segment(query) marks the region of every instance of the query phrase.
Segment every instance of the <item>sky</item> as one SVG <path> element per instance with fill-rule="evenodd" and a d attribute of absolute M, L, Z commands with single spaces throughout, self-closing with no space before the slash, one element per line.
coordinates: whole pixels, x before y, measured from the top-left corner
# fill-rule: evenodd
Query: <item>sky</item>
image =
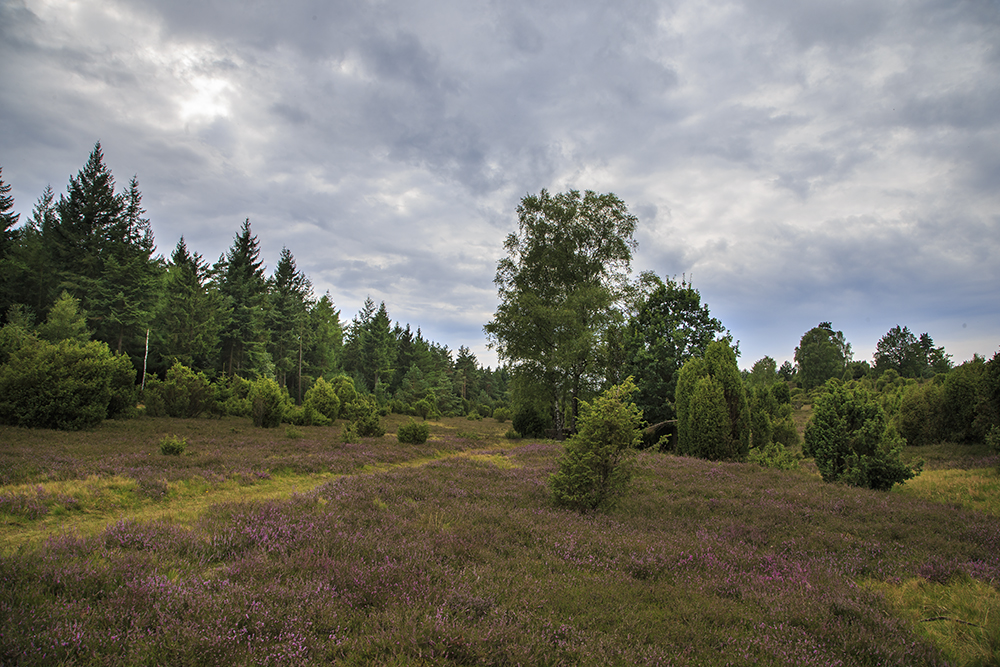
<path fill-rule="evenodd" d="M 98 141 L 120 188 L 136 175 L 160 254 L 168 256 L 180 238 L 212 263 L 230 247 L 244 219 L 249 218 L 269 274 L 286 246 L 319 295 L 328 292 L 348 323 L 368 297 L 385 303 L 391 318 L 450 348 L 469 347 L 484 366 L 498 364 L 482 330 L 498 305 L 494 278 L 506 235 L 517 230 L 516 206 L 524 195 L 571 190 L 614 192 L 638 218 L 633 271 L 690 279 L 714 315 L 739 339 L 742 368 L 763 357 L 790 361 L 802 334 L 824 320 L 845 333 L 857 360 L 870 360 L 879 339 L 895 325 L 929 335 L 959 362 L 1000 350 L 1000 0 L 734 0 L 729 2 L 613 0 L 0 0 L 0 166 L 23 221 L 47 185 L 62 193 Z"/>

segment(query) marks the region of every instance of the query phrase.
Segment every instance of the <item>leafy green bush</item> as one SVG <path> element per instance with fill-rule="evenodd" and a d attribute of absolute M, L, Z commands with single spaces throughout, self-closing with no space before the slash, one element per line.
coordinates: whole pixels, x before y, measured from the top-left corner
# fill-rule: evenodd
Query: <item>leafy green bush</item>
<path fill-rule="evenodd" d="M 141 391 L 141 398 L 144 408 L 144 414 L 151 417 L 163 417 L 167 416 L 164 394 L 163 383 L 159 378 L 154 375 L 148 375 L 145 381 L 145 385 Z"/>
<path fill-rule="evenodd" d="M 416 414 L 425 420 L 429 418 L 437 415 L 437 410 L 433 401 L 429 398 L 424 398 L 414 404 L 413 408 Z"/>
<path fill-rule="evenodd" d="M 908 387 L 903 395 L 895 418 L 898 431 L 905 439 L 908 445 L 919 446 L 937 443 L 945 439 L 943 394 L 941 385 L 930 382 L 924 384 Z"/>
<path fill-rule="evenodd" d="M 209 410 L 214 402 L 214 394 L 213 389 L 204 373 L 195 371 L 185 366 L 179 362 L 175 362 L 167 372 L 166 379 L 162 384 L 162 389 L 164 408 L 167 416 L 181 418 L 194 418 Z"/>
<path fill-rule="evenodd" d="M 382 427 L 378 407 L 374 398 L 370 397 L 359 397 L 354 404 L 352 424 L 358 436 L 363 437 L 380 437 L 385 434 L 385 429 Z"/>
<path fill-rule="evenodd" d="M 95 426 L 108 417 L 120 413 L 135 403 L 135 370 L 127 356 L 113 354 L 105 343 L 94 341 L 83 343 L 67 340 L 51 343 L 26 336 L 18 349 L 11 353 L 6 363 L 0 366 L 0 422 L 23 427 L 77 430 Z"/>
<path fill-rule="evenodd" d="M 517 430 L 512 427 L 505 432 L 504 437 L 509 440 L 520 440 L 522 437 L 520 433 L 516 431 Z"/>
<path fill-rule="evenodd" d="M 467 414 L 467 420 L 474 421 L 481 421 L 483 418 L 476 409 Z"/>
<path fill-rule="evenodd" d="M 503 423 L 512 418 L 511 412 L 508 408 L 503 407 L 493 410 L 493 418 L 499 423 Z"/>
<path fill-rule="evenodd" d="M 304 406 L 322 415 L 327 418 L 329 422 L 336 421 L 339 415 L 341 403 L 339 398 L 333 385 L 320 376 L 306 393 L 304 402 Z"/>
<path fill-rule="evenodd" d="M 626 489 L 632 474 L 630 461 L 641 438 L 642 411 L 631 401 L 631 395 L 637 390 L 630 376 L 621 384 L 609 389 L 591 403 L 581 402 L 578 433 L 568 441 L 558 463 L 560 469 L 549 478 L 554 503 L 584 512 L 610 504 Z"/>
<path fill-rule="evenodd" d="M 404 443 L 422 444 L 426 442 L 429 436 L 429 425 L 425 422 L 417 422 L 412 419 L 409 422 L 400 426 L 397 431 L 397 438 L 399 442 Z"/>
<path fill-rule="evenodd" d="M 861 387 L 850 387 L 830 382 L 829 392 L 817 398 L 811 421 L 806 428 L 803 453 L 814 458 L 824 480 L 828 482 L 840 481 L 851 485 L 880 490 L 886 490 L 919 474 L 921 463 L 913 470 L 899 458 L 904 442 L 888 422 L 884 412 L 873 395 Z"/>
<path fill-rule="evenodd" d="M 711 460 L 743 460 L 748 453 L 751 433 L 750 406 L 737 364 L 735 352 L 725 339 L 708 344 L 704 358 L 692 358 L 680 369 L 676 391 L 676 406 L 678 418 L 678 431 L 677 452 L 682 455 L 694 456 Z"/>
<path fill-rule="evenodd" d="M 763 467 L 776 468 L 776 469 L 787 470 L 795 469 L 799 467 L 799 461 L 797 457 L 783 446 L 776 442 L 771 442 L 764 447 L 751 449 L 747 458 L 748 462 L 755 463 Z"/>
<path fill-rule="evenodd" d="M 269 378 L 258 378 L 252 384 L 248 396 L 251 407 L 251 417 L 254 425 L 258 427 L 271 428 L 278 427 L 281 423 L 285 410 L 285 394 L 276 382 Z"/>
<path fill-rule="evenodd" d="M 159 447 L 161 454 L 168 455 L 179 456 L 185 451 L 187 444 L 186 438 L 174 435 L 164 437 L 160 442 Z"/>

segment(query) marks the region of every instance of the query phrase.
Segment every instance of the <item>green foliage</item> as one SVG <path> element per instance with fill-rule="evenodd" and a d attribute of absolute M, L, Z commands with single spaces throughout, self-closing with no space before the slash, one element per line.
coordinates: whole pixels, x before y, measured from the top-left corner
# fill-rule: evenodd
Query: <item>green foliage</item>
<path fill-rule="evenodd" d="M 80 301 L 64 290 L 52 306 L 45 323 L 38 327 L 38 337 L 51 343 L 56 343 L 62 340 L 69 340 L 81 343 L 91 340 L 91 332 L 87 329 L 86 314 L 80 310 Z"/>
<path fill-rule="evenodd" d="M 944 428 L 944 397 L 941 385 L 928 382 L 907 388 L 902 397 L 896 417 L 896 425 L 899 432 L 910 446 L 922 446 L 936 443 L 946 439 L 946 432 Z"/>
<path fill-rule="evenodd" d="M 751 449 L 746 460 L 764 467 L 773 468 L 784 470 L 790 470 L 799 468 L 799 459 L 783 445 L 777 442 L 771 442 L 764 447 Z"/>
<path fill-rule="evenodd" d="M 683 280 L 679 283 L 670 279 L 662 280 L 654 274 L 648 273 L 642 275 L 640 283 L 648 292 L 640 301 L 636 313 L 629 321 L 624 333 L 625 373 L 633 375 L 637 388 L 636 401 L 649 423 L 657 423 L 677 418 L 674 407 L 679 370 L 688 359 L 704 356 L 707 346 L 720 334 L 732 339 L 719 319 L 711 317 L 708 306 L 701 303 L 701 295 L 690 283 Z"/>
<path fill-rule="evenodd" d="M 551 423 L 549 419 L 532 406 L 523 406 L 513 415 L 512 424 L 513 429 L 523 437 L 531 438 L 544 436 Z"/>
<path fill-rule="evenodd" d="M 851 357 L 851 347 L 844 339 L 843 332 L 833 331 L 831 322 L 823 322 L 802 336 L 799 346 L 795 348 L 795 359 L 798 366 L 797 380 L 805 390 L 811 390 L 822 385 L 830 378 L 841 378 Z"/>
<path fill-rule="evenodd" d="M 281 424 L 285 409 L 285 394 L 275 380 L 268 378 L 258 378 L 252 382 L 248 395 L 251 408 L 251 416 L 254 426 L 266 428 L 272 428 L 277 427 Z"/>
<path fill-rule="evenodd" d="M 932 377 L 936 372 L 946 372 L 951 368 L 950 355 L 946 354 L 943 347 L 935 347 L 930 335 L 924 332 L 918 339 L 906 326 L 901 328 L 897 325 L 884 335 L 877 344 L 874 355 L 875 371 L 880 373 L 890 369 L 894 370 L 902 376 L 908 378 Z"/>
<path fill-rule="evenodd" d="M 397 430 L 397 438 L 399 442 L 404 443 L 422 444 L 426 442 L 429 436 L 429 425 L 425 422 L 417 422 L 411 419 L 410 421 L 399 426 Z"/>
<path fill-rule="evenodd" d="M 194 371 L 176 361 L 167 372 L 166 380 L 162 385 L 165 412 L 169 417 L 194 418 L 210 409 L 214 401 L 214 392 L 208 380 L 203 373 Z"/>
<path fill-rule="evenodd" d="M 496 408 L 493 412 L 493 417 L 497 422 L 502 423 L 506 422 L 507 420 L 511 419 L 512 415 L 510 409 L 503 407 L 499 407 L 501 408 Z"/>
<path fill-rule="evenodd" d="M 379 409 L 374 397 L 368 397 L 359 397 L 354 405 L 351 422 L 355 431 L 359 437 L 380 437 L 385 434 L 385 430 L 381 423 Z"/>
<path fill-rule="evenodd" d="M 680 371 L 677 390 L 678 436 L 677 450 L 679 454 L 717 460 L 744 460 L 749 449 L 751 432 L 750 407 L 737 365 L 735 352 L 725 339 L 709 344 L 704 359 L 690 359 Z"/>
<path fill-rule="evenodd" d="M 568 426 L 573 427 L 574 415 L 585 377 L 604 374 L 607 357 L 597 353 L 603 334 L 621 319 L 615 306 L 624 299 L 634 243 L 633 235 L 638 220 L 628 212 L 625 203 L 613 194 L 572 191 L 551 195 L 543 189 L 539 195 L 525 196 L 518 207 L 519 231 L 506 237 L 507 256 L 499 261 L 495 281 L 498 288 L 499 304 L 492 320 L 483 328 L 500 358 L 510 363 L 514 373 L 542 391 L 547 408 L 551 406 L 556 430 L 565 428 L 565 410 L 569 410 Z"/>
<path fill-rule="evenodd" d="M 474 409 L 467 414 L 466 418 L 471 421 L 481 421 L 483 418 L 476 409 Z"/>
<path fill-rule="evenodd" d="M 558 462 L 559 470 L 549 478 L 554 503 L 584 512 L 611 504 L 626 490 L 632 474 L 631 460 L 641 437 L 642 412 L 630 399 L 636 388 L 631 377 L 609 389 L 591 403 L 582 402 L 578 433 L 569 440 Z"/>
<path fill-rule="evenodd" d="M 94 427 L 109 416 L 115 416 L 135 405 L 135 371 L 128 357 L 113 354 L 104 343 L 94 341 L 83 343 L 66 340 L 54 344 L 33 338 L 26 338 L 17 350 L 0 369 L 0 422 L 16 426 L 73 430 Z"/>
<path fill-rule="evenodd" d="M 320 376 L 306 393 L 305 398 L 304 405 L 307 409 L 311 409 L 327 418 L 331 422 L 336 420 L 339 415 L 341 403 L 339 398 L 333 385 Z"/>
<path fill-rule="evenodd" d="M 164 455 L 179 456 L 185 451 L 187 444 L 187 439 L 183 437 L 175 435 L 171 435 L 163 437 L 159 444 L 160 453 Z"/>
<path fill-rule="evenodd" d="M 436 415 L 437 415 L 437 410 L 433 401 L 429 398 L 425 398 L 414 404 L 413 408 L 416 414 L 425 420 Z"/>
<path fill-rule="evenodd" d="M 819 397 L 815 405 L 812 418 L 806 429 L 803 453 L 814 458 L 824 480 L 831 483 L 836 481 L 877 490 L 888 490 L 895 484 L 900 484 L 920 473 L 920 465 L 913 469 L 903 463 L 900 457 L 904 442 L 890 425 L 883 410 L 873 395 L 862 387 L 849 387 L 833 383 L 829 392 Z"/>

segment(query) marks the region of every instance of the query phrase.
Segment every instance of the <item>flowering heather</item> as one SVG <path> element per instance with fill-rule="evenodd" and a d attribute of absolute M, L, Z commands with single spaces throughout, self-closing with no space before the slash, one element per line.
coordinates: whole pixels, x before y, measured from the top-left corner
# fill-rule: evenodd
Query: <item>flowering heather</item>
<path fill-rule="evenodd" d="M 375 456 L 367 468 L 283 500 L 218 503 L 187 526 L 165 521 L 115 520 L 92 537 L 58 533 L 42 544 L 0 556 L 0 664 L 32 665 L 211 664 L 681 665 L 945 665 L 944 658 L 864 582 L 968 577 L 1000 588 L 1000 531 L 993 516 L 904 496 L 826 484 L 806 473 L 643 453 L 638 457 L 635 483 L 614 511 L 585 515 L 553 507 L 546 483 L 562 447 L 555 443 L 498 444 L 496 439 L 471 456 L 424 457 L 422 464 L 378 469 L 381 443 L 357 445 Z M 221 471 L 273 469 L 271 463 L 251 458 L 238 467 L 234 457 Z M 451 452 L 472 448 L 460 439 L 431 432 Z M 362 459 L 341 447 L 352 464 Z"/>

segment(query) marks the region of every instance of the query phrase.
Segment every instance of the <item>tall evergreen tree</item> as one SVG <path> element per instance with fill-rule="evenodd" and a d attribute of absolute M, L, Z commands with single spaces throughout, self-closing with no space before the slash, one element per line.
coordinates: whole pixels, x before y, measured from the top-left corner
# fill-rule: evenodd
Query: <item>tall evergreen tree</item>
<path fill-rule="evenodd" d="M 369 297 L 349 327 L 345 344 L 345 368 L 359 377 L 369 392 L 374 392 L 381 383 L 386 390 L 391 379 L 395 361 L 395 340 L 392 333 L 391 324 L 384 301 L 376 310 L 373 300 Z"/>
<path fill-rule="evenodd" d="M 7 311 L 15 302 L 14 293 L 9 287 L 16 274 L 16 269 L 13 263 L 13 255 L 16 248 L 16 241 L 19 233 L 15 228 L 20 215 L 13 213 L 14 200 L 10 194 L 11 186 L 3 182 L 2 175 L 2 167 L 0 167 L 0 323 Z"/>
<path fill-rule="evenodd" d="M 149 220 L 145 218 L 137 178 L 133 177 L 122 199 L 124 209 L 106 231 L 101 250 L 102 266 L 98 293 L 93 300 L 94 306 L 101 311 L 96 337 L 108 343 L 110 347 L 120 353 L 127 351 L 138 358 L 138 348 L 153 317 L 158 297 L 157 287 L 164 268 L 161 262 L 153 258 L 155 247 Z"/>
<path fill-rule="evenodd" d="M 104 314 L 98 303 L 103 272 L 102 251 L 108 236 L 117 225 L 125 207 L 122 198 L 116 195 L 113 175 L 105 163 L 100 143 L 98 141 L 87 162 L 75 177 L 71 177 L 66 195 L 61 196 L 56 207 L 59 219 L 46 242 L 52 253 L 52 268 L 59 280 L 58 290 L 66 290 L 80 300 L 92 319 L 99 319 Z"/>
<path fill-rule="evenodd" d="M 267 333 L 265 326 L 266 286 L 263 264 L 259 257 L 259 244 L 256 236 L 252 234 L 250 221 L 246 218 L 228 252 L 213 268 L 213 276 L 218 282 L 218 289 L 224 298 L 221 337 L 221 362 L 223 371 L 228 375 L 251 376 L 255 374 L 271 375 L 272 365 L 266 351 Z"/>
<path fill-rule="evenodd" d="M 171 256 L 169 264 L 163 277 L 162 300 L 152 328 L 156 361 L 154 367 L 162 373 L 176 361 L 190 368 L 203 369 L 212 367 L 219 351 L 220 309 L 220 295 L 208 289 L 209 266 L 199 253 L 190 253 L 182 236 Z"/>
<path fill-rule="evenodd" d="M 16 233 L 15 226 L 19 219 L 19 215 L 12 212 L 14 202 L 13 197 L 9 194 L 11 190 L 10 184 L 3 182 L 2 175 L 2 166 L 0 166 L 0 261 L 4 261 L 12 246 L 16 237 Z"/>
<path fill-rule="evenodd" d="M 304 356 L 304 371 L 306 375 L 318 378 L 335 372 L 340 368 L 343 344 L 343 332 L 339 317 L 340 313 L 336 308 L 328 291 L 308 310 L 309 329 L 308 344 Z"/>
<path fill-rule="evenodd" d="M 312 299 L 312 289 L 310 281 L 297 268 L 292 254 L 285 246 L 282 250 L 273 275 L 268 282 L 269 300 L 267 323 L 270 334 L 269 350 L 275 365 L 276 378 L 280 386 L 288 388 L 290 381 L 295 384 L 293 395 L 301 397 L 299 378 L 308 328 L 308 312 Z"/>

